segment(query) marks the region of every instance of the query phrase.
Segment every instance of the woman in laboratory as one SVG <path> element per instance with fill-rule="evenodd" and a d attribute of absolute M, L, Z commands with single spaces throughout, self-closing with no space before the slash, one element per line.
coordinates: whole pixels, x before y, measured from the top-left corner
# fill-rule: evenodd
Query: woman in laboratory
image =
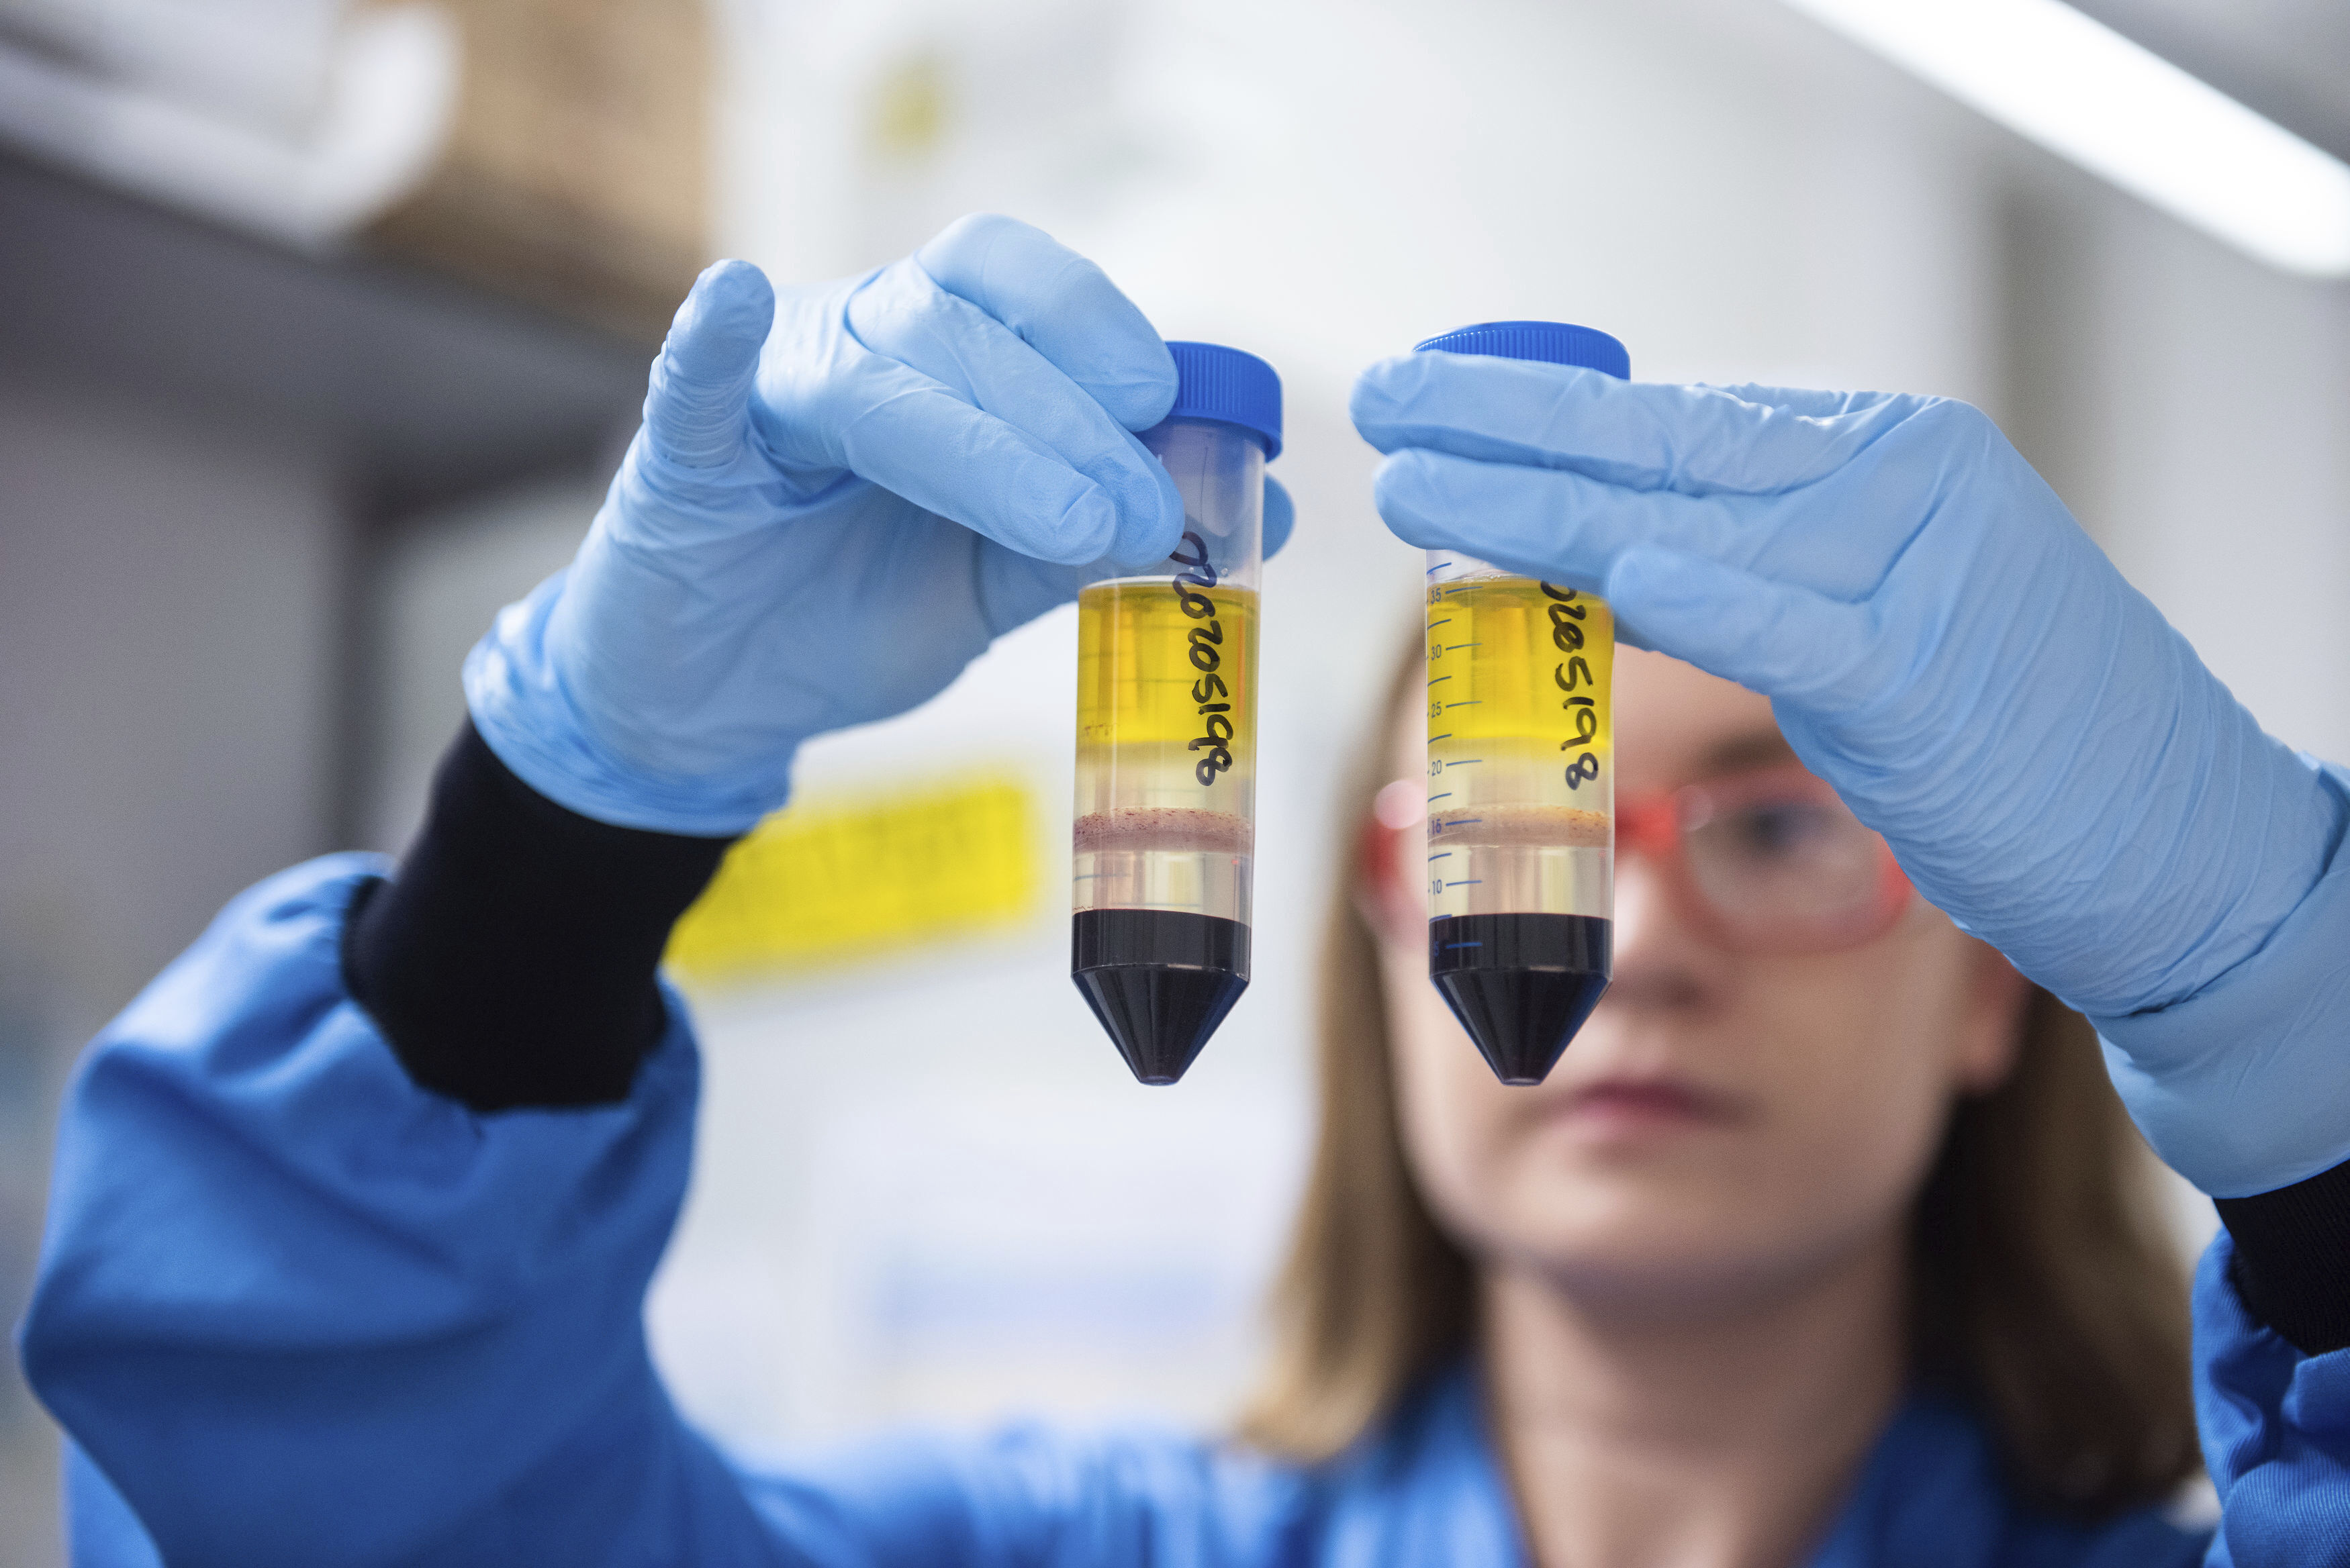
<path fill-rule="evenodd" d="M 2105 1565 L 2350 1563 L 2350 873 L 2339 868 L 2345 781 L 2265 736 L 1980 414 L 1939 400 L 1641 385 L 1550 365 L 1430 353 L 1373 366 L 1355 390 L 1357 426 L 1382 452 L 1379 511 L 1403 538 L 1604 592 L 1645 648 L 1619 666 L 1619 787 L 1717 802 L 1624 863 L 1615 990 L 1541 1089 L 1498 1086 L 1428 987 L 1419 913 L 1395 862 L 1415 776 L 1408 681 L 1363 766 L 1364 826 L 1332 951 L 1324 1143 L 1288 1275 L 1275 1368 L 1239 1440 L 1019 1429 L 989 1439 L 897 1436 L 780 1470 L 736 1464 L 680 1420 L 646 1353 L 641 1297 L 684 1190 L 697 1077 L 691 1020 L 653 973 L 667 932 L 735 836 L 784 801 L 797 743 L 922 701 L 1003 631 L 1072 597 L 1089 563 L 1163 558 L 1180 528 L 1173 488 L 1137 441 L 1174 394 L 1166 349 L 1101 272 L 1028 227 L 982 217 L 868 278 L 777 296 L 742 263 L 700 280 L 653 370 L 643 425 L 573 566 L 502 614 L 464 669 L 472 721 L 442 766 L 428 827 L 400 863 L 337 856 L 244 894 L 92 1047 L 67 1106 L 43 1271 L 21 1340 L 32 1383 L 68 1429 L 75 1561 L 97 1566 L 1009 1564 Z M 2192 1407 L 2157 1243 L 2123 1196 L 2125 1141 L 2084 1027 L 2054 997 L 2094 1022 L 2120 1097 L 2161 1157 L 2218 1199 L 2225 1227 L 2195 1281 Z M 1914 893 L 1835 929 L 1723 891 L 1731 861 L 1819 841 L 1896 857 Z M 2192 1420 L 2222 1507 L 2218 1537 L 2168 1522 L 2158 1505 L 2191 1467 Z"/>

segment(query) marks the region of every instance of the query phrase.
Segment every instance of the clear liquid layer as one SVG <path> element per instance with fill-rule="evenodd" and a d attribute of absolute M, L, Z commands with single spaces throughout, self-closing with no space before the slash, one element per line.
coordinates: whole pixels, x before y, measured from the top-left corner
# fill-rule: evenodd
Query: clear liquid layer
<path fill-rule="evenodd" d="M 1087 587 L 1080 595 L 1074 902 L 1076 909 L 1156 909 L 1197 913 L 1248 923 L 1253 859 L 1258 596 L 1252 588 L 1201 588 L 1163 577 L 1120 579 Z"/>
<path fill-rule="evenodd" d="M 1588 595 L 1432 554 L 1428 602 L 1428 884 L 1431 919 L 1516 913 L 1610 917 L 1613 900 L 1612 614 L 1605 602 Z"/>

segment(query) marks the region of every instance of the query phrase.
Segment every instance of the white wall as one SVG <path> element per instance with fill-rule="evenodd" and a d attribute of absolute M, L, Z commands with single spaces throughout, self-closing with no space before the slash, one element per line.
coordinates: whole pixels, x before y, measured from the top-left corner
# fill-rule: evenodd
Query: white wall
<path fill-rule="evenodd" d="M 481 497 L 410 522 L 382 551 L 370 588 L 382 639 L 374 684 L 375 765 L 359 818 L 365 846 L 397 854 L 421 822 L 436 764 L 466 718 L 460 666 L 501 607 L 570 560 L 603 498 L 608 472 L 553 477 Z"/>
<path fill-rule="evenodd" d="M 78 1034 L 97 1023 L 203 926 L 223 898 L 248 881 L 324 846 L 329 806 L 343 526 L 335 476 L 325 455 L 128 403 L 105 403 L 0 379 L 0 869 L 7 918 L 35 933 L 20 950 L 38 953 L 61 1027 Z M 253 769 L 254 757 L 308 759 L 308 767 Z"/>
<path fill-rule="evenodd" d="M 2088 286 L 2080 301 L 2092 338 L 2082 358 L 2079 395 L 2097 414 L 2087 437 L 2097 478 L 2079 504 L 2086 521 L 2132 581 L 2156 602 L 2270 730 L 2300 747 L 2338 759 L 2350 753 L 2350 289 L 2282 276 L 2102 192 L 2083 215 Z"/>

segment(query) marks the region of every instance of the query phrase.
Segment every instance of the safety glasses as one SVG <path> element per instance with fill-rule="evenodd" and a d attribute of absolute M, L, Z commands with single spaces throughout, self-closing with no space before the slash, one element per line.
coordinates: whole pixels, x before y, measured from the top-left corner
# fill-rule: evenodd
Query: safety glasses
<path fill-rule="evenodd" d="M 1676 915 L 1684 924 L 1725 949 L 1761 955 L 1830 951 L 1864 944 L 1892 928 L 1915 895 L 1884 841 L 1857 819 L 1825 783 L 1792 763 L 1721 776 L 1672 789 L 1619 797 L 1616 804 L 1617 853 L 1643 855 L 1657 874 Z M 1420 898 L 1414 852 L 1424 832 L 1425 785 L 1407 778 L 1381 789 L 1363 831 L 1362 865 L 1380 910 L 1396 913 L 1417 908 Z"/>

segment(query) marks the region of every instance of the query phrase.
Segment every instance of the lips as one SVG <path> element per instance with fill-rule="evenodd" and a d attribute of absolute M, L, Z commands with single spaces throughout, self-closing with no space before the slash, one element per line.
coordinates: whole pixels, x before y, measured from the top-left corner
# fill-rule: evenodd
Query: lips
<path fill-rule="evenodd" d="M 1662 1080 L 1602 1080 L 1572 1091 L 1556 1112 L 1561 1119 L 1583 1126 L 1629 1130 L 1729 1124 L 1735 1119 L 1735 1108 L 1724 1098 L 1677 1082 Z"/>

